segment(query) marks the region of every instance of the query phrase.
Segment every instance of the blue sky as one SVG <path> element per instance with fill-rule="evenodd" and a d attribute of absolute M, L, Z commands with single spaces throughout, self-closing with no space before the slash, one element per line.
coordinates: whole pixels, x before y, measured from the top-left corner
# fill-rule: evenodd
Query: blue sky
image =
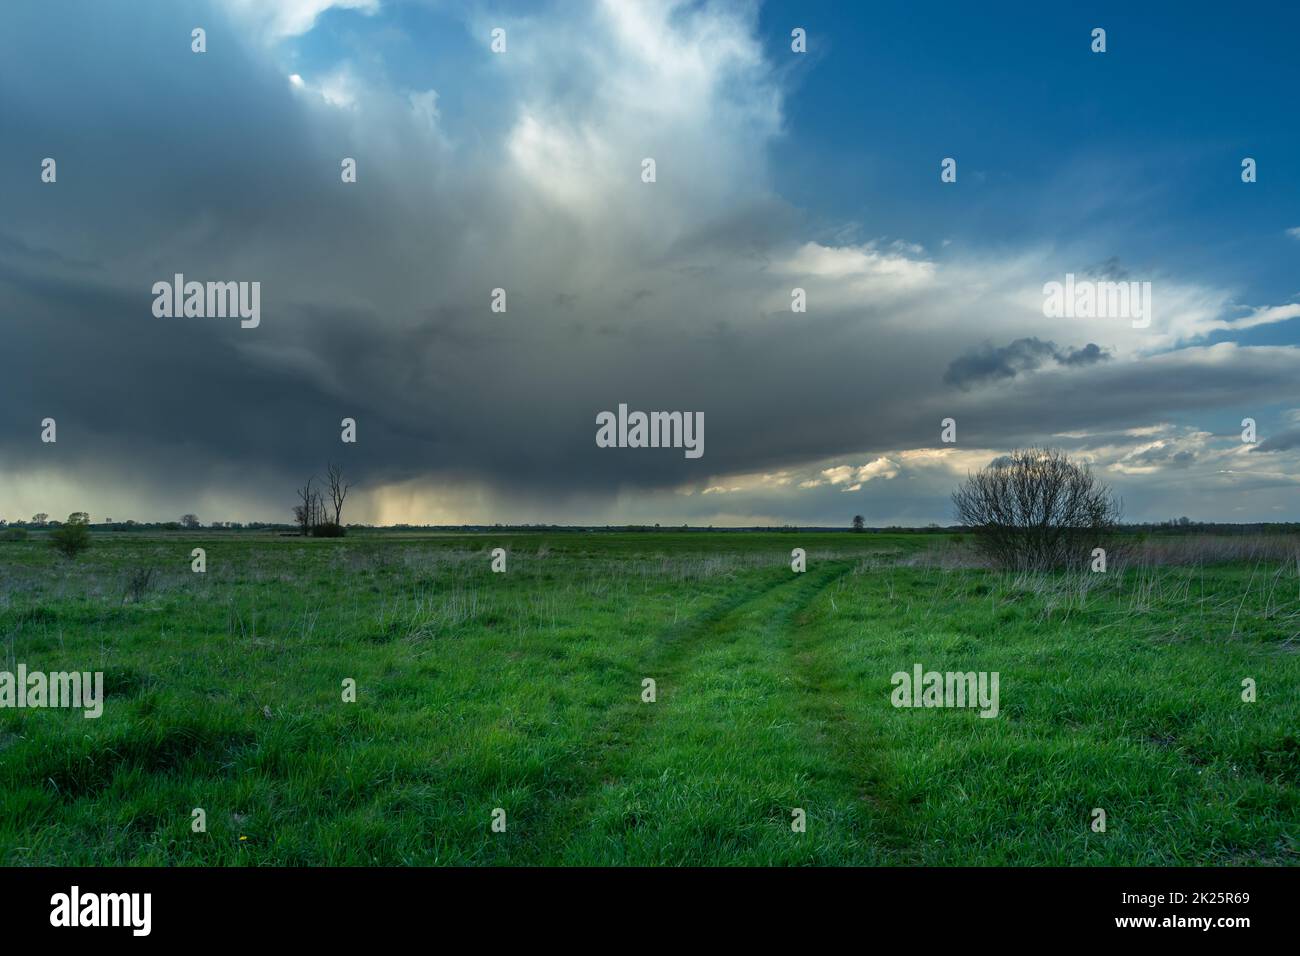
<path fill-rule="evenodd" d="M 939 5 L 933 18 L 922 17 L 908 4 L 777 4 L 764 6 L 763 33 L 775 50 L 792 22 L 806 22 L 822 54 L 800 61 L 786 107 L 787 138 L 776 148 L 780 192 L 828 217 L 853 216 L 871 232 L 908 235 L 931 246 L 948 237 L 983 243 L 1019 244 L 1028 239 L 1100 244 L 1125 261 L 1194 272 L 1242 286 L 1257 301 L 1277 300 L 1300 292 L 1299 248 L 1289 236 L 1300 196 L 1300 129 L 1293 44 L 1300 13 L 1293 5 L 1264 5 L 1243 16 L 1226 16 L 1208 4 L 1063 4 Z M 979 177 L 957 194 L 936 188 L 932 157 L 952 155 Z M 1240 159 L 1253 156 L 1267 172 L 1248 190 L 1240 181 Z M 1107 53 L 1090 52 L 1090 24 L 1107 28 Z"/>
<path fill-rule="evenodd" d="M 0 14 L 0 177 L 11 184 L 0 229 L 0 301 L 14 325 L 9 350 L 22 363 L 0 414 L 0 518 L 76 509 L 153 518 L 196 509 L 204 519 L 284 518 L 294 484 L 340 454 L 358 478 L 355 520 L 843 524 L 856 512 L 875 524 L 950 521 L 947 493 L 964 474 L 1016 446 L 1051 443 L 1088 462 L 1121 493 L 1132 519 L 1296 520 L 1300 486 L 1300 144 L 1294 6 L 1266 3 L 1228 12 L 1203 4 L 676 3 L 443 3 L 430 0 L 157 0 L 118 10 L 87 2 L 12 5 Z M 262 282 L 267 317 L 257 330 L 152 317 L 145 289 L 171 274 Z M 618 406 L 703 411 L 709 424 L 704 458 L 593 447 L 594 415 Z M 1042 286 L 1067 274 L 1152 283 L 1155 320 L 1144 330 L 1112 317 L 1061 321 L 1044 316 Z M 336 422 L 347 413 L 365 423 L 358 447 L 339 449 Z M 32 421 L 59 412 L 58 448 L 34 443 Z M 510 312 L 496 317 L 484 304 L 493 287 L 509 289 Z M 342 156 L 358 159 L 358 183 L 338 182 Z M 958 442 L 938 441 L 940 418 L 958 420 Z M 58 183 L 40 182 L 39 161 L 58 158 Z M 190 52 L 190 29 L 207 29 L 207 53 Z M 939 181 L 942 158 L 957 159 L 957 183 Z M 807 30 L 807 54 L 790 51 L 792 28 Z M 508 31 L 504 55 L 488 48 L 493 27 Z M 792 288 L 806 289 L 808 312 L 791 313 Z M 643 157 L 659 164 L 654 185 L 639 180 Z M 1258 421 L 1259 443 L 1240 440 L 1246 416 Z M 1092 28 L 1107 30 L 1105 54 L 1090 52 Z M 1258 182 L 1240 181 L 1245 156 L 1258 161 Z"/>

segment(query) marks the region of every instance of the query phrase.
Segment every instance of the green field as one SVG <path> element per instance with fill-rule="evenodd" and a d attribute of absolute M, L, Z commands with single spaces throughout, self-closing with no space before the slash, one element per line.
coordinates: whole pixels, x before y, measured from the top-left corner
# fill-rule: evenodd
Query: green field
<path fill-rule="evenodd" d="M 70 709 L 0 709 L 0 863 L 8 865 L 161 864 L 971 864 L 1070 865 L 1296 864 L 1300 857 L 1300 577 L 1295 559 L 1113 569 L 1104 575 L 1015 575 L 969 566 L 945 534 L 684 533 L 380 535 L 321 541 L 242 534 L 97 535 L 90 550 L 68 563 L 40 539 L 0 544 L 0 670 L 103 670 L 109 695 L 99 720 Z M 970 708 L 895 709 L 890 675 L 919 663 L 929 670 L 1000 673 L 1000 715 L 987 720 Z M 126 582 L 141 567 L 157 571 L 137 600 Z M 207 549 L 207 573 L 190 571 L 192 547 Z M 507 573 L 492 573 L 490 551 L 508 549 Z M 807 549 L 807 573 L 790 571 L 793 547 Z M 642 702 L 642 679 L 657 681 L 657 701 Z M 192 832 L 192 809 L 205 809 L 207 832 Z M 1257 681 L 1257 702 L 1242 702 L 1245 677 Z M 806 811 L 806 833 L 791 830 L 793 808 Z M 1106 832 L 1091 829 L 1093 808 L 1106 810 Z M 356 680 L 357 702 L 342 701 L 344 679 Z M 505 810 L 506 832 L 492 832 L 493 809 Z"/>

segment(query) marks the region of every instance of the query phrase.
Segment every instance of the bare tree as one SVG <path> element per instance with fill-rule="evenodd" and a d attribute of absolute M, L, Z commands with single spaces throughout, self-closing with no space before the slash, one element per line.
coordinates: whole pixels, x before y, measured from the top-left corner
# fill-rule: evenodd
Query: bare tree
<path fill-rule="evenodd" d="M 327 477 L 330 495 L 334 511 L 334 523 L 341 527 L 341 511 L 347 493 L 350 488 L 350 483 L 344 482 L 341 465 L 329 464 L 327 468 Z"/>
<path fill-rule="evenodd" d="M 179 522 L 187 529 L 196 529 L 200 527 L 200 522 L 197 516 L 191 513 L 189 514 L 182 515 Z"/>
<path fill-rule="evenodd" d="M 1087 465 L 1072 463 L 1063 452 L 1053 449 L 1031 448 L 1015 451 L 967 478 L 952 496 L 959 521 L 974 530 L 977 547 L 1000 566 L 1020 570 L 1037 570 L 1085 564 L 1095 547 L 1102 546 L 1117 527 L 1123 507 L 1110 490 L 1093 475 Z"/>
<path fill-rule="evenodd" d="M 308 535 L 315 522 L 316 514 L 315 505 L 319 497 L 312 487 L 315 477 L 309 478 L 303 487 L 297 490 L 297 494 L 300 500 L 300 505 L 295 506 L 293 510 L 295 518 L 303 535 Z"/>

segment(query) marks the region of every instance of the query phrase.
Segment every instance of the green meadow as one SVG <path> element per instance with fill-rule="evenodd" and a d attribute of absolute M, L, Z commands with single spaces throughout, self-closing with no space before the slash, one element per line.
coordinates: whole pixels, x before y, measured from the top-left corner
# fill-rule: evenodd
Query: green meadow
<path fill-rule="evenodd" d="M 68 562 L 41 539 L 0 543 L 0 670 L 103 671 L 107 698 L 98 720 L 71 709 L 0 708 L 0 863 L 7 865 L 1221 865 L 1295 864 L 1300 858 L 1300 563 L 1292 556 L 1156 564 L 1116 562 L 1105 574 L 1013 574 L 981 568 L 949 534 L 645 533 L 360 534 L 325 541 L 246 534 L 96 534 L 90 550 Z M 998 716 L 967 707 L 895 708 L 893 673 L 927 670 L 1000 674 Z M 206 573 L 191 572 L 191 548 L 206 549 Z M 492 549 L 507 549 L 506 573 L 492 573 Z M 790 551 L 807 550 L 807 572 L 792 572 Z M 1242 700 L 1247 677 L 1257 699 Z"/>

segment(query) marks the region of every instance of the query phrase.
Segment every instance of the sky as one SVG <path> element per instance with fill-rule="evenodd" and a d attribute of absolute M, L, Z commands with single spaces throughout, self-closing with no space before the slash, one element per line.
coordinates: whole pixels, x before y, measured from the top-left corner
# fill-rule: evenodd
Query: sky
<path fill-rule="evenodd" d="M 857 513 L 871 526 L 952 524 L 951 492 L 964 477 L 1017 447 L 1054 446 L 1086 464 L 1122 498 L 1127 520 L 1300 521 L 1300 58 L 1293 55 L 1300 8 L 1279 1 L 1230 10 L 1201 3 L 917 4 L 678 2 L 443 3 L 432 0 L 16 0 L 0 13 L 0 518 L 87 511 L 93 520 L 290 521 L 296 486 L 337 461 L 353 481 L 345 522 L 847 526 Z M 599 447 L 596 416 L 619 408 L 702 414 L 705 449 Z M 155 283 L 259 282 L 259 318 L 155 315 Z M 1077 283 L 1151 283 L 1144 317 L 1052 313 L 1045 289 L 1071 275 Z M 356 442 L 341 441 L 343 418 L 354 419 Z"/>

